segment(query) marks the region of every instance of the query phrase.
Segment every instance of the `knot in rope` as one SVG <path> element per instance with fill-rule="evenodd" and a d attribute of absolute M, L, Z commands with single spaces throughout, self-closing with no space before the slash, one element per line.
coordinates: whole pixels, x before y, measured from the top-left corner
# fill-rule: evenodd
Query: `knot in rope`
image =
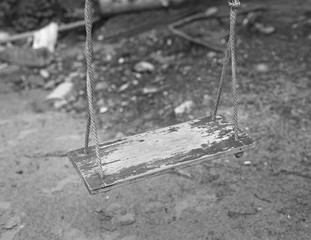
<path fill-rule="evenodd" d="M 229 0 L 228 3 L 231 8 L 236 8 L 240 7 L 241 4 L 239 0 Z"/>

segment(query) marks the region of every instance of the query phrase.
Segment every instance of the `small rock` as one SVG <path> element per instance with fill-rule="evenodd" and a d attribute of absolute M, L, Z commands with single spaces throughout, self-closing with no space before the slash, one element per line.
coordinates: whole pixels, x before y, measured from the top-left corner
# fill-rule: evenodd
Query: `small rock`
<path fill-rule="evenodd" d="M 65 99 L 66 96 L 73 90 L 74 84 L 71 82 L 63 82 L 54 89 L 46 98 L 48 100 L 61 100 Z"/>
<path fill-rule="evenodd" d="M 6 32 L 2 31 L 0 31 L 0 41 L 3 41 L 9 38 L 10 36 L 11 35 Z"/>
<path fill-rule="evenodd" d="M 126 61 L 125 58 L 121 57 L 118 59 L 118 63 L 121 64 L 122 64 Z"/>
<path fill-rule="evenodd" d="M 208 8 L 205 12 L 206 17 L 207 16 L 211 16 L 215 15 L 218 11 L 218 8 L 216 7 L 212 7 Z"/>
<path fill-rule="evenodd" d="M 263 63 L 259 63 L 261 64 L 257 64 L 256 67 L 255 66 L 257 72 L 264 73 L 268 72 L 269 68 L 267 64 Z"/>
<path fill-rule="evenodd" d="M 167 0 L 160 0 L 160 2 L 163 8 L 164 7 L 168 7 L 169 5 L 169 1 Z"/>
<path fill-rule="evenodd" d="M 151 94 L 156 93 L 160 90 L 158 88 L 154 87 L 147 87 L 143 88 L 143 94 Z"/>
<path fill-rule="evenodd" d="M 99 111 L 101 114 L 105 113 L 109 110 L 108 107 L 103 107 L 105 106 L 101 107 L 100 107 Z"/>
<path fill-rule="evenodd" d="M 45 79 L 49 78 L 50 74 L 49 73 L 46 69 L 41 69 L 40 72 L 41 77 L 43 77 Z"/>
<path fill-rule="evenodd" d="M 205 94 L 203 97 L 203 102 L 204 106 L 211 106 L 212 105 L 213 97 L 212 97 L 209 95 Z"/>
<path fill-rule="evenodd" d="M 124 84 L 119 88 L 119 92 L 122 92 L 126 90 L 130 85 L 130 83 L 126 83 Z"/>
<path fill-rule="evenodd" d="M 260 15 L 261 14 L 259 14 L 255 12 L 251 12 L 248 14 L 247 15 L 242 22 L 242 25 L 246 27 L 250 27 L 254 25 L 258 19 Z"/>
<path fill-rule="evenodd" d="M 131 213 L 128 213 L 124 215 L 119 217 L 118 220 L 119 223 L 123 226 L 129 225 L 134 223 L 136 221 L 135 216 L 135 215 Z"/>
<path fill-rule="evenodd" d="M 189 100 L 184 102 L 174 109 L 174 111 L 176 115 L 180 115 L 182 114 L 191 112 L 191 110 L 192 110 L 194 106 L 194 102 L 191 100 Z"/>
<path fill-rule="evenodd" d="M 67 100 L 56 100 L 54 103 L 54 107 L 55 109 L 59 109 L 66 105 L 68 102 Z"/>
<path fill-rule="evenodd" d="M 145 61 L 142 61 L 138 63 L 134 66 L 134 70 L 139 73 L 144 73 L 153 72 L 155 69 L 154 65 L 150 63 Z"/>
<path fill-rule="evenodd" d="M 118 132 L 115 136 L 116 139 L 123 138 L 126 136 L 124 133 L 120 132 Z"/>
<path fill-rule="evenodd" d="M 244 165 L 248 165 L 247 166 L 251 165 L 251 161 L 244 161 Z"/>
<path fill-rule="evenodd" d="M 4 229 L 8 229 L 6 230 L 12 229 L 17 226 L 21 223 L 21 218 L 18 216 L 12 216 L 14 217 L 10 218 L 8 222 L 4 225 Z"/>
<path fill-rule="evenodd" d="M 266 26 L 260 23 L 256 23 L 258 24 L 255 24 L 255 29 L 259 31 L 261 33 L 267 35 L 269 35 L 275 32 L 275 27 L 273 26 Z"/>
<path fill-rule="evenodd" d="M 133 85 L 136 86 L 139 84 L 139 81 L 136 79 L 135 78 L 132 82 Z"/>
<path fill-rule="evenodd" d="M 207 53 L 207 57 L 213 59 L 211 58 L 215 58 L 217 55 L 217 53 L 213 51 L 211 51 Z"/>
<path fill-rule="evenodd" d="M 53 80 L 48 81 L 44 86 L 44 89 L 49 90 L 54 88 L 56 84 L 57 83 Z"/>
<path fill-rule="evenodd" d="M 44 27 L 34 32 L 33 37 L 33 48 L 35 49 L 46 48 L 52 53 L 54 52 L 56 43 L 57 42 L 58 32 L 58 24 L 54 22 L 52 22 L 50 23 Z"/>
<path fill-rule="evenodd" d="M 95 90 L 98 91 L 102 91 L 108 89 L 108 84 L 105 82 L 98 82 L 95 87 Z"/>

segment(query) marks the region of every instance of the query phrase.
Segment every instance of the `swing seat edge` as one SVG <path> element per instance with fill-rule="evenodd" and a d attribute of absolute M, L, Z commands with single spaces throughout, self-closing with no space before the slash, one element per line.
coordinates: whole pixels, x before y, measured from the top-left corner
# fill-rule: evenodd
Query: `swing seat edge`
<path fill-rule="evenodd" d="M 224 116 L 219 115 L 214 122 L 211 117 L 206 117 L 139 134 L 107 142 L 100 144 L 100 155 L 102 158 L 102 169 L 104 178 L 101 178 L 97 170 L 98 168 L 94 146 L 89 147 L 89 155 L 84 154 L 84 149 L 75 150 L 68 153 L 68 157 L 83 181 L 90 194 L 94 194 L 103 192 L 148 178 L 162 174 L 181 168 L 192 166 L 206 161 L 219 159 L 227 156 L 246 151 L 254 147 L 255 143 L 251 137 L 241 130 L 237 141 L 234 137 L 233 130 L 233 124 L 229 123 Z"/>

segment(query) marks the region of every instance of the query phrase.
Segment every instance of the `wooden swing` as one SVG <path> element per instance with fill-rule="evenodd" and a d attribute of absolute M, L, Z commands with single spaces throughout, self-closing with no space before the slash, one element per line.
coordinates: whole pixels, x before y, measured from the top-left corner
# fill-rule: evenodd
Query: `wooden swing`
<path fill-rule="evenodd" d="M 235 30 L 237 10 L 240 4 L 239 0 L 229 0 L 230 12 L 230 35 L 228 43 L 218 89 L 215 107 L 212 116 L 202 118 L 148 132 L 111 141 L 100 144 L 98 142 L 93 103 L 94 82 L 93 78 L 92 59 L 92 9 L 91 0 L 86 0 L 85 5 L 85 10 L 86 32 L 87 32 L 85 53 L 87 62 L 87 80 L 88 114 L 87 128 L 84 148 L 69 152 L 68 156 L 73 165 L 83 180 L 90 194 L 95 194 L 101 192 L 108 191 L 114 188 L 180 168 L 190 166 L 210 160 L 218 159 L 233 154 L 237 157 L 240 157 L 244 151 L 248 150 L 254 146 L 254 140 L 241 130 L 238 126 L 237 103 L 236 80 L 235 43 Z M 233 119 L 233 124 L 228 122 L 224 116 L 217 115 L 218 108 L 223 84 L 230 60 L 231 56 L 233 104 L 234 108 Z M 89 147 L 89 139 L 90 129 L 95 142 L 95 146 Z"/>

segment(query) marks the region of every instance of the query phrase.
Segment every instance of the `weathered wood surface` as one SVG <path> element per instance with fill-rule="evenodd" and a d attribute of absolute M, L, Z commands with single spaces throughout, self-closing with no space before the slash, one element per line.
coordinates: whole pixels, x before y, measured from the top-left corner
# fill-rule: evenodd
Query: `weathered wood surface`
<path fill-rule="evenodd" d="M 131 183 L 139 180 L 139 179 L 161 174 L 170 170 L 189 166 L 209 160 L 217 159 L 243 151 L 250 149 L 255 142 L 246 134 L 242 131 L 237 142 L 233 134 L 233 125 L 227 121 L 224 116 L 218 116 L 217 121 L 213 122 L 210 117 L 207 117 L 144 133 L 100 144 L 100 154 L 102 157 L 102 170 L 104 174 L 104 179 L 101 179 L 96 170 L 96 159 L 94 147 L 90 147 L 88 156 L 84 154 L 84 149 L 75 150 L 67 154 L 70 160 L 82 178 L 89 192 L 93 194 L 103 191 L 107 191 L 114 187 Z"/>

